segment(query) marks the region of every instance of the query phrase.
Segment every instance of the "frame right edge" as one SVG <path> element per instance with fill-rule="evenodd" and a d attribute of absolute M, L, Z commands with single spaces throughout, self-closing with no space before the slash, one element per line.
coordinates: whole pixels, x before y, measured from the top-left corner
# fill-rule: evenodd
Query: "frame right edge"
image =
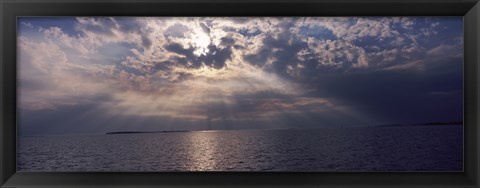
<path fill-rule="evenodd" d="M 465 107 L 465 111 L 469 113 L 464 113 L 464 118 L 465 122 L 464 127 L 464 134 L 465 138 L 464 149 L 465 163 L 464 171 L 467 177 L 478 187 L 480 186 L 480 164 L 479 162 L 480 152 L 479 148 L 480 144 L 480 132 L 479 123 L 480 89 L 479 85 L 480 81 L 479 73 L 480 73 L 480 14 L 480 2 L 478 2 L 464 15 L 464 37 L 469 40 L 464 40 L 465 54 L 464 62 L 471 62 L 464 64 L 465 78 L 464 83 L 465 91 L 464 95 Z"/>
<path fill-rule="evenodd" d="M 4 169 L 5 158 L 4 157 L 4 150 L 3 152 L 4 146 L 3 148 L 4 144 L 3 138 L 4 140 L 3 120 L 3 69 L 4 71 L 3 66 L 5 62 L 4 60 L 3 51 L 3 28 L 4 22 L 3 24 L 4 18 L 4 5 L 3 7 L 4 1 L 0 0 L 0 88 L 2 92 L 0 92 L 0 188 L 6 181 Z"/>

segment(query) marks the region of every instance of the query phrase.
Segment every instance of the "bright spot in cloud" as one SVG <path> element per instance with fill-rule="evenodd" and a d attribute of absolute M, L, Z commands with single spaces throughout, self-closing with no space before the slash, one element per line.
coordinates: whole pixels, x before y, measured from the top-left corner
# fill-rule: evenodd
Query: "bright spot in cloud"
<path fill-rule="evenodd" d="M 202 32 L 197 32 L 193 37 L 193 46 L 195 47 L 195 51 L 193 52 L 196 56 L 205 55 L 210 52 L 209 51 L 208 46 L 210 45 L 211 41 L 211 39 L 206 33 Z"/>

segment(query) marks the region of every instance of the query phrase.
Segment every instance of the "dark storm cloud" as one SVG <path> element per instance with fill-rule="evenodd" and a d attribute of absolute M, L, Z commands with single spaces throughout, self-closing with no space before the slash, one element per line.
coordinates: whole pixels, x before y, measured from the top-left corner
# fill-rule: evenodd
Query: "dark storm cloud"
<path fill-rule="evenodd" d="M 201 67 L 202 63 L 203 62 L 198 61 L 198 57 L 194 55 L 195 48 L 194 47 L 186 48 L 188 49 L 184 48 L 181 44 L 177 43 L 171 43 L 173 44 L 168 44 L 164 46 L 166 50 L 181 55 L 185 56 L 183 57 L 177 57 L 173 58 L 173 61 L 182 65 L 186 67 L 193 68 L 197 68 Z M 191 62 L 190 66 L 189 62 Z"/>
<path fill-rule="evenodd" d="M 221 45 L 224 46 L 231 46 L 235 45 L 235 39 L 230 37 L 222 37 L 221 40 Z"/>
<path fill-rule="evenodd" d="M 247 55 L 243 58 L 247 61 L 253 65 L 260 66 L 258 67 L 263 67 L 263 65 L 267 62 L 267 58 L 271 56 L 271 49 L 263 48 L 256 54 L 248 55 Z"/>
<path fill-rule="evenodd" d="M 461 91 L 463 90 L 462 68 L 454 63 L 448 64 L 444 64 L 441 71 L 414 72 L 405 70 L 385 72 L 377 72 L 345 74 L 340 76 L 336 74 L 320 74 L 310 81 L 310 84 L 317 89 L 308 94 L 314 96 L 333 97 L 340 101 L 347 103 L 355 107 L 355 110 L 367 112 L 377 117 L 380 122 L 387 123 L 418 123 L 436 121 L 457 121 L 462 119 L 463 99 Z M 436 91 L 452 92 L 455 94 L 449 95 L 431 96 L 429 93 Z"/>
<path fill-rule="evenodd" d="M 201 55 L 200 58 L 202 62 L 203 62 L 207 65 L 213 67 L 217 69 L 223 68 L 225 65 L 226 60 L 230 59 L 232 54 L 232 52 L 231 47 L 221 48 L 216 47 L 218 46 L 213 45 L 209 45 L 210 54 L 211 53 L 215 53 L 212 55 Z"/>
<path fill-rule="evenodd" d="M 296 38 L 292 32 L 291 34 L 290 28 L 294 26 L 290 23 L 282 26 L 282 31 L 276 39 L 272 36 L 268 36 L 262 40 L 262 47 L 257 54 L 248 55 L 244 58 L 252 64 L 258 66 L 263 67 L 267 61 L 268 57 L 273 57 L 277 60 L 273 62 L 272 69 L 277 73 L 281 75 L 286 75 L 286 67 L 289 65 L 295 65 L 300 62 L 297 59 L 297 54 L 299 51 L 308 47 L 307 43 Z M 279 49 L 275 51 L 273 49 Z"/>
<path fill-rule="evenodd" d="M 307 42 L 305 37 L 311 37 L 318 38 L 325 43 L 330 42 L 339 42 L 325 39 L 324 32 L 318 32 L 314 35 L 310 33 L 297 33 L 293 32 L 295 27 L 294 23 L 295 20 L 289 20 L 279 26 L 281 31 L 276 36 L 268 35 L 262 40 L 262 46 L 257 53 L 244 56 L 245 60 L 253 65 L 261 67 L 268 71 L 271 71 L 288 79 L 288 77 L 297 79 L 309 76 L 302 73 L 314 71 L 313 74 L 334 71 L 338 72 L 338 67 L 334 66 L 328 65 L 324 56 L 327 53 L 335 54 L 332 60 L 338 63 L 342 62 L 346 63 L 345 68 L 351 68 L 356 63 L 358 58 L 360 55 L 357 51 L 357 49 L 348 49 L 352 46 L 342 46 L 326 45 L 324 49 L 320 49 L 320 51 L 325 51 L 324 54 L 317 54 Z M 294 76 L 288 73 L 288 68 L 300 66 L 305 67 L 302 69 L 300 74 Z M 347 60 L 345 51 L 352 51 L 353 56 L 353 60 Z M 299 53 L 306 50 L 309 54 L 304 55 L 304 59 L 299 59 Z M 268 58 L 275 59 L 270 66 L 264 67 L 267 62 Z M 328 36 L 333 35 L 329 31 Z M 321 47 L 312 47 L 316 49 Z M 317 67 L 323 67 L 320 69 Z"/>
<path fill-rule="evenodd" d="M 182 55 L 186 56 L 189 59 L 193 59 L 194 57 L 193 53 L 194 49 L 195 48 L 191 47 L 187 49 L 183 48 L 183 46 L 181 44 L 177 43 L 173 43 L 171 44 L 167 44 L 165 47 L 165 49 L 171 52 L 173 52 Z"/>
<path fill-rule="evenodd" d="M 186 57 L 177 57 L 173 60 L 181 64 L 186 67 L 193 68 L 199 68 L 203 65 L 217 69 L 220 69 L 224 67 L 227 60 L 231 59 L 232 55 L 232 51 L 231 47 L 227 45 L 223 48 L 220 48 L 214 45 L 209 45 L 208 47 L 209 53 L 198 56 L 194 55 L 195 47 L 185 48 L 180 44 L 174 42 L 173 44 L 169 44 L 165 46 L 166 50 L 185 56 Z"/>

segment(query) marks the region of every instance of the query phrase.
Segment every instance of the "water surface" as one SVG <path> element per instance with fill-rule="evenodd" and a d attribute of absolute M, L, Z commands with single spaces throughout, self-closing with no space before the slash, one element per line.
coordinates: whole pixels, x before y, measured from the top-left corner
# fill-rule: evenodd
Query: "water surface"
<path fill-rule="evenodd" d="M 53 171 L 57 172 L 74 171 L 259 171 L 463 171 L 463 127 L 459 125 L 446 125 L 444 126 L 402 126 L 300 130 L 274 130 L 186 132 L 129 134 L 34 137 L 19 137 L 18 171 Z"/>

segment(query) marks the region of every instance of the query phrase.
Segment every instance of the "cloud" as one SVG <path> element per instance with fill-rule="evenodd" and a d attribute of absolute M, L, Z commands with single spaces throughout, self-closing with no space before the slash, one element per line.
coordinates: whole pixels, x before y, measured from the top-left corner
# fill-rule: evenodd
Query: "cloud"
<path fill-rule="evenodd" d="M 281 116 L 282 113 L 289 113 L 283 108 L 281 113 L 272 111 L 265 112 L 260 108 L 255 108 L 268 98 L 277 96 L 281 96 L 285 98 L 297 98 L 302 91 L 289 82 L 267 73 L 253 70 L 247 74 L 242 73 L 238 75 L 226 74 L 228 75 L 211 77 L 209 71 L 222 71 L 212 68 L 204 68 L 193 71 L 199 71 L 207 69 L 203 76 L 200 72 L 197 78 L 193 80 L 189 79 L 179 83 L 173 84 L 164 84 L 158 90 L 144 93 L 131 90 L 127 92 L 120 92 L 114 95 L 110 101 L 104 101 L 101 106 L 105 109 L 108 116 L 140 116 L 146 119 L 150 119 L 158 117 L 162 117 L 178 121 L 178 120 L 198 123 L 200 127 L 218 124 L 219 121 L 231 123 L 229 125 L 237 124 L 237 128 L 242 128 L 238 123 L 242 121 L 266 121 L 268 117 L 274 117 Z M 256 128 L 274 126 L 266 122 Z M 264 93 L 269 93 L 268 97 L 263 97 L 257 98 Z M 185 128 L 185 125 L 177 125 L 177 129 Z M 298 105 L 313 105 L 313 103 L 304 103 Z M 225 126 L 219 126 L 220 129 L 225 129 Z M 222 75 L 222 73 L 215 73 L 215 75 Z"/>
<path fill-rule="evenodd" d="M 32 29 L 35 27 L 30 23 L 28 22 L 21 22 L 21 25 L 25 26 Z"/>
<path fill-rule="evenodd" d="M 104 84 L 96 82 L 95 78 L 95 73 L 108 71 L 109 66 L 88 66 L 72 63 L 69 56 L 58 46 L 51 42 L 42 42 L 38 43 L 24 38 L 19 39 L 19 56 L 18 61 L 20 66 L 19 68 L 20 96 L 22 100 L 20 102 L 20 107 L 39 110 L 43 107 L 46 109 L 56 109 L 58 105 L 73 105 L 87 101 L 91 97 L 111 91 L 103 86 L 112 82 L 107 79 Z"/>
<path fill-rule="evenodd" d="M 41 29 L 20 33 L 18 45 L 20 108 L 28 114 L 60 114 L 64 110 L 74 113 L 78 110 L 86 113 L 82 117 L 94 117 L 103 121 L 115 117 L 123 120 L 127 117 L 152 124 L 156 121 L 169 121 L 169 129 L 176 126 L 190 128 L 200 121 L 203 127 L 219 127 L 223 124 L 236 128 L 246 127 L 291 126 L 296 121 L 305 121 L 305 127 L 324 126 L 338 124 L 369 124 L 396 121 L 395 114 L 410 114 L 404 107 L 394 110 L 379 102 L 370 100 L 382 98 L 385 104 L 402 105 L 391 101 L 401 101 L 413 105 L 418 103 L 420 110 L 428 110 L 421 96 L 432 96 L 434 92 L 455 90 L 456 80 L 463 61 L 463 40 L 461 30 L 454 29 L 461 24 L 461 19 L 447 22 L 440 18 L 408 17 L 320 17 L 298 18 L 265 17 L 257 18 L 127 17 L 78 17 L 67 24 L 52 26 L 23 19 L 22 25 Z M 402 91 L 419 89 L 419 84 L 430 89 L 414 95 L 411 102 L 399 95 L 409 95 Z M 433 78 L 451 83 L 452 89 L 441 86 Z M 457 106 L 446 102 L 437 101 L 439 106 Z M 52 122 L 54 117 L 44 117 L 45 122 Z M 417 116 L 412 116 L 411 121 L 422 119 Z M 92 113 L 101 111 L 104 117 Z M 459 97 L 452 94 L 452 101 Z M 450 75 L 443 79 L 438 75 Z M 156 127 L 149 124 L 148 129 Z"/>
<path fill-rule="evenodd" d="M 181 38 L 186 37 L 187 32 L 190 30 L 187 26 L 179 23 L 173 25 L 168 27 L 165 32 L 164 35 L 167 37 L 172 36 L 170 37 L 174 37 Z"/>
<path fill-rule="evenodd" d="M 452 51 L 457 50 L 457 53 L 459 49 L 458 46 L 452 45 L 446 45 L 442 44 L 427 51 L 427 55 L 432 56 L 438 56 L 451 53 Z M 458 55 L 460 55 L 459 53 Z"/>
<path fill-rule="evenodd" d="M 226 61 L 231 59 L 232 53 L 231 47 L 229 46 L 223 48 L 212 45 L 208 45 L 207 49 L 209 53 L 205 54 L 195 54 L 195 48 L 191 47 L 188 49 L 183 48 L 179 43 L 173 43 L 166 46 L 165 45 L 165 49 L 176 54 L 181 55 L 181 57 L 177 57 L 176 61 L 183 64 L 185 67 L 199 68 L 204 65 L 218 69 L 224 68 Z"/>

